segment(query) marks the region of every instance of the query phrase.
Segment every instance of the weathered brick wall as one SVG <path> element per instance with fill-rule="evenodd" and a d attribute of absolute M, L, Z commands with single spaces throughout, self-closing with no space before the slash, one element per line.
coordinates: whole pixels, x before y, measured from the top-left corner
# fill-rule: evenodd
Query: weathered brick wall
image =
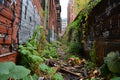
<path fill-rule="evenodd" d="M 23 43 L 27 41 L 32 36 L 34 28 L 41 24 L 42 24 L 41 19 L 39 13 L 40 9 L 39 0 L 16 0 L 16 2 L 12 4 L 11 5 L 11 0 L 0 0 L 0 61 L 14 61 L 15 63 L 17 54 L 18 47 L 18 43 L 22 44 Z M 36 3 L 33 2 L 36 1 Z"/>
<path fill-rule="evenodd" d="M 11 4 L 11 2 L 6 0 L 0 0 L 0 61 L 14 61 L 15 63 L 16 59 L 15 55 L 17 54 L 16 50 L 18 45 L 17 34 L 19 22 L 20 14 L 20 0 L 16 0 L 16 3 L 18 4 Z"/>
<path fill-rule="evenodd" d="M 49 27 L 48 25 L 49 31 L 49 33 L 48 33 L 50 37 L 50 41 L 53 42 L 51 41 L 56 40 L 56 36 L 55 35 L 57 32 L 57 12 L 56 7 L 55 0 L 49 0 L 49 16 L 48 23 Z"/>
<path fill-rule="evenodd" d="M 21 12 L 21 20 L 19 30 L 19 43 L 21 44 L 25 42 L 30 39 L 33 33 L 35 27 L 36 27 L 41 24 L 41 19 L 39 13 L 35 4 L 33 4 L 33 0 L 22 0 L 22 4 L 20 5 L 22 5 Z"/>
<path fill-rule="evenodd" d="M 120 51 L 120 0 L 103 0 L 94 8 L 93 9 L 89 15 L 88 20 L 88 31 L 87 40 L 93 40 L 97 43 L 95 43 L 96 49 L 97 58 L 100 65 L 101 64 L 103 63 L 103 60 L 107 53 L 109 53 L 111 51 L 116 51 L 116 50 Z"/>
<path fill-rule="evenodd" d="M 48 22 L 49 28 L 48 26 L 49 30 L 48 32 L 50 33 L 48 33 L 50 37 L 50 40 L 51 42 L 58 39 L 60 31 L 61 31 L 61 19 L 60 15 L 61 11 L 61 7 L 59 1 L 60 0 L 49 0 L 49 15 Z"/>

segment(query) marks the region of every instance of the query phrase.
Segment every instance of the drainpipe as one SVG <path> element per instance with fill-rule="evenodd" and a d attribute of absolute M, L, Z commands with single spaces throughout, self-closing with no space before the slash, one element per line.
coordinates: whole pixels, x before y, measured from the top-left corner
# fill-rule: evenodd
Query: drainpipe
<path fill-rule="evenodd" d="M 21 22 L 22 18 L 22 10 L 23 0 L 20 0 L 20 18 L 19 23 L 18 34 L 17 33 L 18 37 L 17 35 L 18 41 L 18 45 L 20 45 L 19 40 L 19 29 L 21 29 L 21 24 L 22 20 Z"/>

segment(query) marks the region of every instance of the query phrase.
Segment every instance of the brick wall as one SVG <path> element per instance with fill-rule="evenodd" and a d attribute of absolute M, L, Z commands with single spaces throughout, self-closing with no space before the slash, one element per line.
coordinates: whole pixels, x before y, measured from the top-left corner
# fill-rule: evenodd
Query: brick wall
<path fill-rule="evenodd" d="M 35 27 L 37 27 L 39 25 L 43 24 L 43 21 L 44 21 L 42 16 L 42 22 L 41 20 L 41 16 L 40 14 L 41 10 L 41 6 L 39 0 L 16 0 L 16 2 L 12 4 L 10 0 L 0 0 L 0 61 L 12 61 L 16 62 L 17 53 L 18 48 L 18 44 L 22 44 L 31 38 L 32 35 Z"/>
<path fill-rule="evenodd" d="M 103 62 L 104 57 L 111 51 L 116 51 L 116 50 L 120 51 L 120 1 L 118 0 L 102 0 L 98 5 L 93 8 L 89 15 L 88 20 L 88 26 L 89 24 L 88 28 L 87 39 L 85 40 L 89 40 L 93 41 L 94 39 L 96 46 L 95 44 L 96 48 L 96 52 L 99 65 L 100 64 L 104 63 Z"/>
<path fill-rule="evenodd" d="M 12 5 L 10 1 L 2 0 L 0 2 L 0 61 L 14 61 L 14 62 L 16 61 L 16 57 L 11 55 L 11 54 L 15 55 L 17 54 L 16 50 L 18 45 L 17 34 L 20 17 L 20 0 L 17 0 L 16 3 L 18 4 L 14 4 L 14 2 Z"/>
<path fill-rule="evenodd" d="M 59 0 L 58 1 L 54 0 L 49 0 L 49 17 L 48 22 L 50 33 L 49 31 L 51 41 L 59 39 L 58 38 L 59 34 L 61 31 L 61 19 L 60 15 L 61 11 L 61 7 L 59 1 Z"/>
<path fill-rule="evenodd" d="M 30 39 L 32 35 L 35 28 L 36 27 L 41 24 L 43 24 L 41 22 L 41 18 L 39 14 L 39 10 L 40 10 L 39 6 L 39 2 L 38 1 L 33 3 L 33 1 L 31 0 L 22 0 L 21 16 L 21 19 L 19 31 L 19 43 L 21 44 L 25 42 Z M 37 0 L 33 0 L 35 1 Z"/>

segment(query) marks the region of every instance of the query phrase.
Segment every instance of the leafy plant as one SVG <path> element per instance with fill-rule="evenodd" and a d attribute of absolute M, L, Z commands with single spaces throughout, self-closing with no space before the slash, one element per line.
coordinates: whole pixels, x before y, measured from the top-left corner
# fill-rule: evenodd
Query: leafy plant
<path fill-rule="evenodd" d="M 85 8 L 85 5 L 91 0 L 83 0 L 85 1 L 79 0 L 75 0 L 75 4 L 76 4 L 74 8 L 75 9 L 75 13 L 79 14 L 77 13 L 84 8 Z"/>
<path fill-rule="evenodd" d="M 52 78 L 52 80 L 64 80 L 63 76 L 60 74 L 56 73 Z"/>
<path fill-rule="evenodd" d="M 109 80 L 120 80 L 120 77 L 115 77 L 111 79 Z"/>
<path fill-rule="evenodd" d="M 119 59 L 120 55 L 118 51 L 115 51 L 117 52 L 111 51 L 112 52 L 108 53 L 104 60 L 104 64 L 100 67 L 101 72 L 101 76 L 107 78 L 105 79 L 115 80 L 119 80 L 120 70 L 119 66 L 120 68 L 120 57 Z M 118 77 L 117 78 L 117 76 L 118 76 Z M 111 78 L 113 79 L 110 79 Z"/>
<path fill-rule="evenodd" d="M 96 67 L 95 63 L 88 61 L 86 63 L 85 61 L 85 66 L 87 70 L 90 70 Z"/>
<path fill-rule="evenodd" d="M 80 53 L 79 52 L 79 51 L 82 45 L 80 44 L 83 43 L 84 44 L 86 40 L 86 37 L 87 29 L 89 25 L 88 24 L 88 20 L 87 22 L 89 14 L 91 11 L 101 0 L 89 0 L 91 1 L 85 0 L 87 2 L 83 4 L 89 3 L 88 4 L 84 6 L 84 7 L 78 14 L 74 21 L 69 24 L 67 28 L 66 32 L 63 38 L 65 38 L 62 40 L 66 41 L 64 40 L 68 41 L 66 43 L 67 46 L 70 46 L 68 50 L 70 52 Z M 82 4 L 77 2 L 80 2 L 80 0 L 76 0 L 75 3 L 76 1 L 79 5 Z M 92 58 L 93 62 L 95 60 L 93 56 Z M 91 54 L 93 54 L 94 56 L 94 52 L 93 50 Z"/>
<path fill-rule="evenodd" d="M 106 78 L 110 75 L 108 74 L 112 74 L 111 73 L 108 68 L 107 64 L 103 64 L 100 68 L 101 72 L 101 76 L 105 78 Z"/>
<path fill-rule="evenodd" d="M 20 64 L 23 65 L 31 70 L 32 74 L 33 73 L 37 72 L 38 66 L 38 65 L 44 61 L 42 57 L 41 58 L 40 53 L 38 53 L 37 49 L 38 51 L 38 49 L 40 37 L 40 32 L 44 31 L 42 30 L 44 29 L 40 26 L 38 26 L 34 31 L 32 38 L 27 42 L 22 45 L 19 46 L 19 50 L 21 58 L 20 60 Z"/>
<path fill-rule="evenodd" d="M 2 80 L 6 80 L 10 78 L 15 79 L 21 79 L 25 77 L 29 74 L 30 74 L 30 70 L 29 70 L 22 66 L 18 66 L 16 65 L 12 62 L 0 62 L 0 77 Z"/>
<path fill-rule="evenodd" d="M 120 74 L 120 57 L 119 59 L 120 55 L 118 51 L 116 52 L 112 52 L 108 53 L 106 59 L 105 57 L 105 62 L 107 65 L 109 69 L 112 73 Z"/>
<path fill-rule="evenodd" d="M 39 69 L 46 74 L 48 74 L 52 73 L 52 69 L 48 66 L 45 64 L 43 63 L 39 65 Z"/>
<path fill-rule="evenodd" d="M 52 44 L 52 46 L 58 48 L 61 43 L 58 41 L 53 41 Z"/>
<path fill-rule="evenodd" d="M 51 44 L 47 44 L 42 52 L 42 55 L 40 56 L 47 58 L 58 58 L 58 54 L 56 50 L 58 48 L 55 47 Z"/>
<path fill-rule="evenodd" d="M 57 49 L 59 42 L 57 42 L 57 41 L 51 44 L 49 44 L 46 40 L 43 28 L 39 27 L 37 28 L 36 28 L 32 37 L 29 41 L 24 44 L 19 46 L 19 50 L 21 57 L 20 65 L 21 64 L 30 69 L 31 70 L 31 74 L 37 73 L 35 74 L 39 75 L 43 75 L 41 73 L 43 72 L 44 75 L 45 72 L 47 76 L 51 76 L 54 72 L 55 74 L 55 71 L 43 63 L 46 58 L 48 59 L 49 58 L 57 58 L 58 56 L 56 49 Z M 28 76 L 24 79 L 32 79 L 32 76 Z"/>
<path fill-rule="evenodd" d="M 92 48 L 90 52 L 90 57 L 92 62 L 96 63 L 96 54 L 95 47 L 95 43 L 93 43 L 92 46 Z"/>
<path fill-rule="evenodd" d="M 80 42 L 71 41 L 70 43 L 67 51 L 68 53 L 72 53 L 76 54 L 80 53 L 81 46 Z"/>
<path fill-rule="evenodd" d="M 33 76 L 29 75 L 23 78 L 23 80 L 38 80 L 38 77 L 35 73 Z"/>

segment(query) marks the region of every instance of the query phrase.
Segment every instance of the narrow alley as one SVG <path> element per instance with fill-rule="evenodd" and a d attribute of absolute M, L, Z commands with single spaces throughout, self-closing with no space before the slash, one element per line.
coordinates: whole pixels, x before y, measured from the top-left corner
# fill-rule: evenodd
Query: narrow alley
<path fill-rule="evenodd" d="M 120 0 L 0 0 L 0 80 L 120 80 Z"/>

